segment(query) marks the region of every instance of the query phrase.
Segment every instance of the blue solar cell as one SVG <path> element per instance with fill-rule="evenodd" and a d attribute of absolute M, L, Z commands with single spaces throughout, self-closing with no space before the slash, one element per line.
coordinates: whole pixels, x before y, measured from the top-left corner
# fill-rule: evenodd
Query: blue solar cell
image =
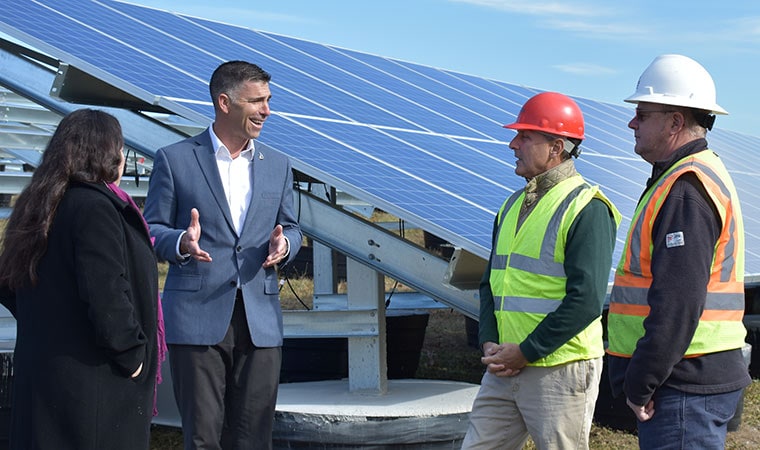
<path fill-rule="evenodd" d="M 227 41 L 226 48 L 245 48 L 253 51 L 258 55 L 252 61 L 259 61 L 262 67 L 276 75 L 275 79 L 280 86 L 297 87 L 300 95 L 321 105 L 330 104 L 330 109 L 345 120 L 363 123 L 371 123 L 383 126 L 416 129 L 421 131 L 425 129 L 399 113 L 392 108 L 378 101 L 382 95 L 379 90 L 334 67 L 279 43 L 267 34 L 240 28 L 233 34 L 234 42 Z M 222 35 L 230 33 L 231 26 L 195 19 L 194 21 Z M 302 110 L 280 110 L 285 113 L 304 114 Z M 355 87 L 355 90 L 347 90 L 346 85 Z"/>
<path fill-rule="evenodd" d="M 57 9 L 28 1 L 8 1 L 3 4 L 3 22 L 21 30 L 42 43 L 55 49 L 62 59 L 75 63 L 82 62 L 141 88 L 147 87 L 152 92 L 160 92 L 163 96 L 186 98 L 193 98 L 206 88 L 202 81 L 174 69 L 155 57 L 147 54 L 138 46 L 130 46 L 111 37 L 112 29 L 129 29 L 136 37 L 148 28 L 122 16 L 117 16 L 107 9 L 94 2 L 60 2 L 55 5 Z"/>
<path fill-rule="evenodd" d="M 308 119 L 290 119 L 273 117 L 267 124 L 260 141 L 277 149 L 290 148 L 292 158 L 313 170 L 327 174 L 340 173 L 340 183 L 348 183 L 351 187 L 349 192 L 361 198 L 374 198 L 383 200 L 384 209 L 414 222 L 410 217 L 422 218 L 427 223 L 434 220 L 450 232 L 464 233 L 484 249 L 488 246 L 490 231 L 483 233 L 483 226 L 468 230 L 461 227 L 462 220 L 473 215 L 484 218 L 489 224 L 498 206 L 491 210 L 468 200 L 467 195 L 476 194 L 482 196 L 483 192 L 477 189 L 483 184 L 476 174 L 461 174 L 448 162 L 426 154 L 383 132 L 360 126 L 343 123 L 332 123 Z M 455 216 L 450 216 L 453 207 L 465 212 Z M 503 200 L 504 195 L 494 188 L 498 195 L 497 203 Z M 439 136 L 440 142 L 447 141 L 451 146 L 459 145 Z M 412 137 L 427 136 L 417 133 L 403 133 Z M 451 241 L 456 242 L 459 238 L 452 236 Z M 451 177 L 451 173 L 457 173 L 459 177 Z M 359 187 L 360 192 L 350 190 Z"/>
<path fill-rule="evenodd" d="M 514 173 L 514 156 L 508 145 L 515 133 L 501 126 L 514 121 L 521 107 L 538 89 L 354 51 L 113 1 L 70 0 L 46 5 L 28 0 L 4 0 L 0 27 L 6 32 L 78 67 L 150 94 L 170 98 L 212 120 L 207 83 L 213 69 L 222 61 L 242 58 L 259 64 L 273 75 L 272 88 L 274 116 L 268 121 L 260 140 L 290 156 L 298 170 L 379 207 L 483 256 L 489 252 L 492 218 L 506 197 L 526 183 Z M 634 114 L 633 105 L 604 103 L 576 97 L 586 120 L 586 136 L 581 157 L 575 161 L 579 171 L 590 183 L 599 185 L 625 216 L 619 230 L 615 261 L 619 256 L 632 213 L 652 167 L 633 152 L 633 131 L 626 126 Z M 752 162 L 755 137 L 716 128 L 708 136 L 711 147 L 720 155 L 734 178 L 743 208 L 747 242 L 746 272 L 760 275 L 760 196 L 755 187 L 760 171 Z"/>
<path fill-rule="evenodd" d="M 292 71 L 282 67 L 279 62 L 274 62 L 255 50 L 257 45 L 252 46 L 242 45 L 230 37 L 243 34 L 257 36 L 248 30 L 227 26 L 226 33 L 211 31 L 203 27 L 209 23 L 198 19 L 189 19 L 161 11 L 123 3 L 113 3 L 114 8 L 143 22 L 148 23 L 161 30 L 172 30 L 171 38 L 165 37 L 161 41 L 172 50 L 168 52 L 161 48 L 155 48 L 152 41 L 150 47 L 142 43 L 143 48 L 149 48 L 159 55 L 170 54 L 175 65 L 183 70 L 191 71 L 201 78 L 206 85 L 213 71 L 221 62 L 238 59 L 248 60 L 259 64 L 266 70 L 275 75 L 271 87 L 273 97 L 272 108 L 276 110 L 332 119 L 347 119 L 290 90 L 284 86 L 304 84 L 303 80 L 293 78 Z M 207 86 L 202 90 L 195 90 L 194 95 L 201 95 L 200 100 L 210 101 Z M 197 49 L 204 49 L 201 53 Z"/>
<path fill-rule="evenodd" d="M 408 62 L 404 62 L 349 50 L 340 50 L 356 59 L 385 71 L 399 75 L 423 86 L 430 86 L 434 92 L 448 92 L 436 86 L 448 87 L 462 93 L 470 98 L 479 99 L 480 103 L 473 103 L 466 98 L 458 97 L 464 105 L 472 106 L 473 111 L 487 112 L 483 104 L 490 105 L 500 111 L 494 113 L 493 117 L 496 123 L 502 124 L 512 120 L 516 117 L 522 104 L 528 97 L 515 101 L 513 92 L 505 96 L 502 88 L 497 85 L 486 83 L 471 83 L 468 76 L 452 72 Z"/>
<path fill-rule="evenodd" d="M 417 123 L 425 124 L 425 128 L 433 132 L 484 138 L 493 138 L 501 123 L 492 118 L 504 115 L 504 111 L 477 98 L 410 71 L 400 71 L 398 65 L 393 65 L 392 71 L 384 70 L 383 65 L 391 64 L 386 60 L 377 56 L 370 61 L 366 58 L 357 58 L 357 53 L 287 37 L 273 35 L 272 38 L 295 47 L 301 51 L 338 67 L 375 88 L 369 90 L 361 83 L 355 83 L 356 93 L 373 99 L 379 94 L 382 104 L 394 111 L 398 110 Z M 492 133 L 484 134 L 481 131 L 491 129 Z"/>

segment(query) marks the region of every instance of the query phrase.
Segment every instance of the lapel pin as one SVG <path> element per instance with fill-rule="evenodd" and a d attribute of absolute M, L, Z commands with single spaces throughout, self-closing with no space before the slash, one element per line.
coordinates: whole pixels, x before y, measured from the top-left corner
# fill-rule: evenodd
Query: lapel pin
<path fill-rule="evenodd" d="M 263 153 L 259 152 L 258 157 L 259 160 L 263 160 L 264 158 L 264 157 Z"/>

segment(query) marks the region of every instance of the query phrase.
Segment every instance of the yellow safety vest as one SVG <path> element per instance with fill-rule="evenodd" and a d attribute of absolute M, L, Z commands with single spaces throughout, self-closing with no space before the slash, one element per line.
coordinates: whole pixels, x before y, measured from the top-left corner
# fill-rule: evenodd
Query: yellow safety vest
<path fill-rule="evenodd" d="M 520 209 L 524 196 L 524 191 L 518 191 L 508 198 L 499 211 L 496 237 L 491 258 L 490 284 L 501 343 L 521 343 L 549 313 L 557 309 L 566 294 L 566 275 L 563 267 L 567 235 L 572 224 L 578 215 L 593 198 L 599 198 L 607 204 L 619 225 L 620 215 L 614 206 L 601 192 L 598 187 L 588 185 L 579 174 L 560 182 L 542 197 L 539 204 L 526 219 L 518 231 L 517 224 Z M 530 364 L 534 366 L 554 366 L 573 361 L 601 357 L 604 353 L 601 322 L 599 318 L 551 354 Z"/>
<path fill-rule="evenodd" d="M 652 229 L 662 206 L 674 183 L 682 175 L 688 172 L 696 174 L 720 214 L 722 225 L 721 235 L 715 247 L 707 291 L 706 305 L 691 343 L 686 351 L 685 358 L 743 347 L 746 331 L 742 323 L 744 308 L 744 230 L 738 197 L 732 181 L 722 162 L 711 150 L 705 150 L 681 159 L 660 177 L 659 181 L 647 190 L 637 206 L 616 273 L 609 309 L 608 325 L 609 353 L 620 357 L 631 357 L 638 341 L 644 334 L 643 322 L 650 312 L 647 299 L 652 280 L 651 265 L 652 249 Z"/>

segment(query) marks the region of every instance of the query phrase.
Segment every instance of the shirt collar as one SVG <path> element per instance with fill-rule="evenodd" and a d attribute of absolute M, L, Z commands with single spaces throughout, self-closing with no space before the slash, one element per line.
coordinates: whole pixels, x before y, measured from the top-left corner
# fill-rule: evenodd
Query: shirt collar
<path fill-rule="evenodd" d="M 213 149 L 215 154 L 218 159 L 220 155 L 220 150 L 224 149 L 223 154 L 228 157 L 230 156 L 229 150 L 221 141 L 215 133 L 213 129 L 213 123 L 212 126 L 209 126 L 209 131 Z M 250 139 L 245 149 L 241 152 L 241 156 L 252 162 L 253 158 L 254 143 L 252 139 Z"/>
<path fill-rule="evenodd" d="M 708 148 L 707 140 L 703 138 L 698 138 L 684 145 L 676 150 L 669 159 L 655 162 L 653 165 L 651 177 L 648 181 L 647 186 L 649 186 L 674 164 L 685 157 L 702 151 Z"/>
<path fill-rule="evenodd" d="M 551 169 L 536 176 L 527 182 L 525 189 L 526 193 L 535 193 L 540 197 L 560 182 L 577 174 L 573 159 L 567 159 Z"/>

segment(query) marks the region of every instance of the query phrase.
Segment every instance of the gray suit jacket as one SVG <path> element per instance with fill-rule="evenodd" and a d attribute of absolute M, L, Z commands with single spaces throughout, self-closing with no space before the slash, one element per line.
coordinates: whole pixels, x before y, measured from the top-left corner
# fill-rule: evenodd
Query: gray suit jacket
<path fill-rule="evenodd" d="M 212 345 L 219 343 L 227 331 L 233 311 L 238 280 L 242 288 L 249 329 L 253 343 L 261 347 L 282 346 L 283 332 L 277 272 L 272 268 L 265 269 L 261 266 L 268 254 L 269 236 L 276 225 L 281 224 L 290 243 L 289 263 L 300 250 L 302 236 L 293 208 L 293 176 L 289 160 L 286 156 L 254 143 L 251 202 L 239 237 L 235 230 L 219 174 L 208 128 L 203 133 L 158 150 L 155 159 L 144 211 L 159 258 L 171 263 L 163 291 L 163 302 L 167 344 Z M 190 210 L 194 207 L 199 210 L 201 230 L 200 247 L 211 255 L 212 262 L 178 261 L 176 253 L 177 240 L 190 224 Z"/>

